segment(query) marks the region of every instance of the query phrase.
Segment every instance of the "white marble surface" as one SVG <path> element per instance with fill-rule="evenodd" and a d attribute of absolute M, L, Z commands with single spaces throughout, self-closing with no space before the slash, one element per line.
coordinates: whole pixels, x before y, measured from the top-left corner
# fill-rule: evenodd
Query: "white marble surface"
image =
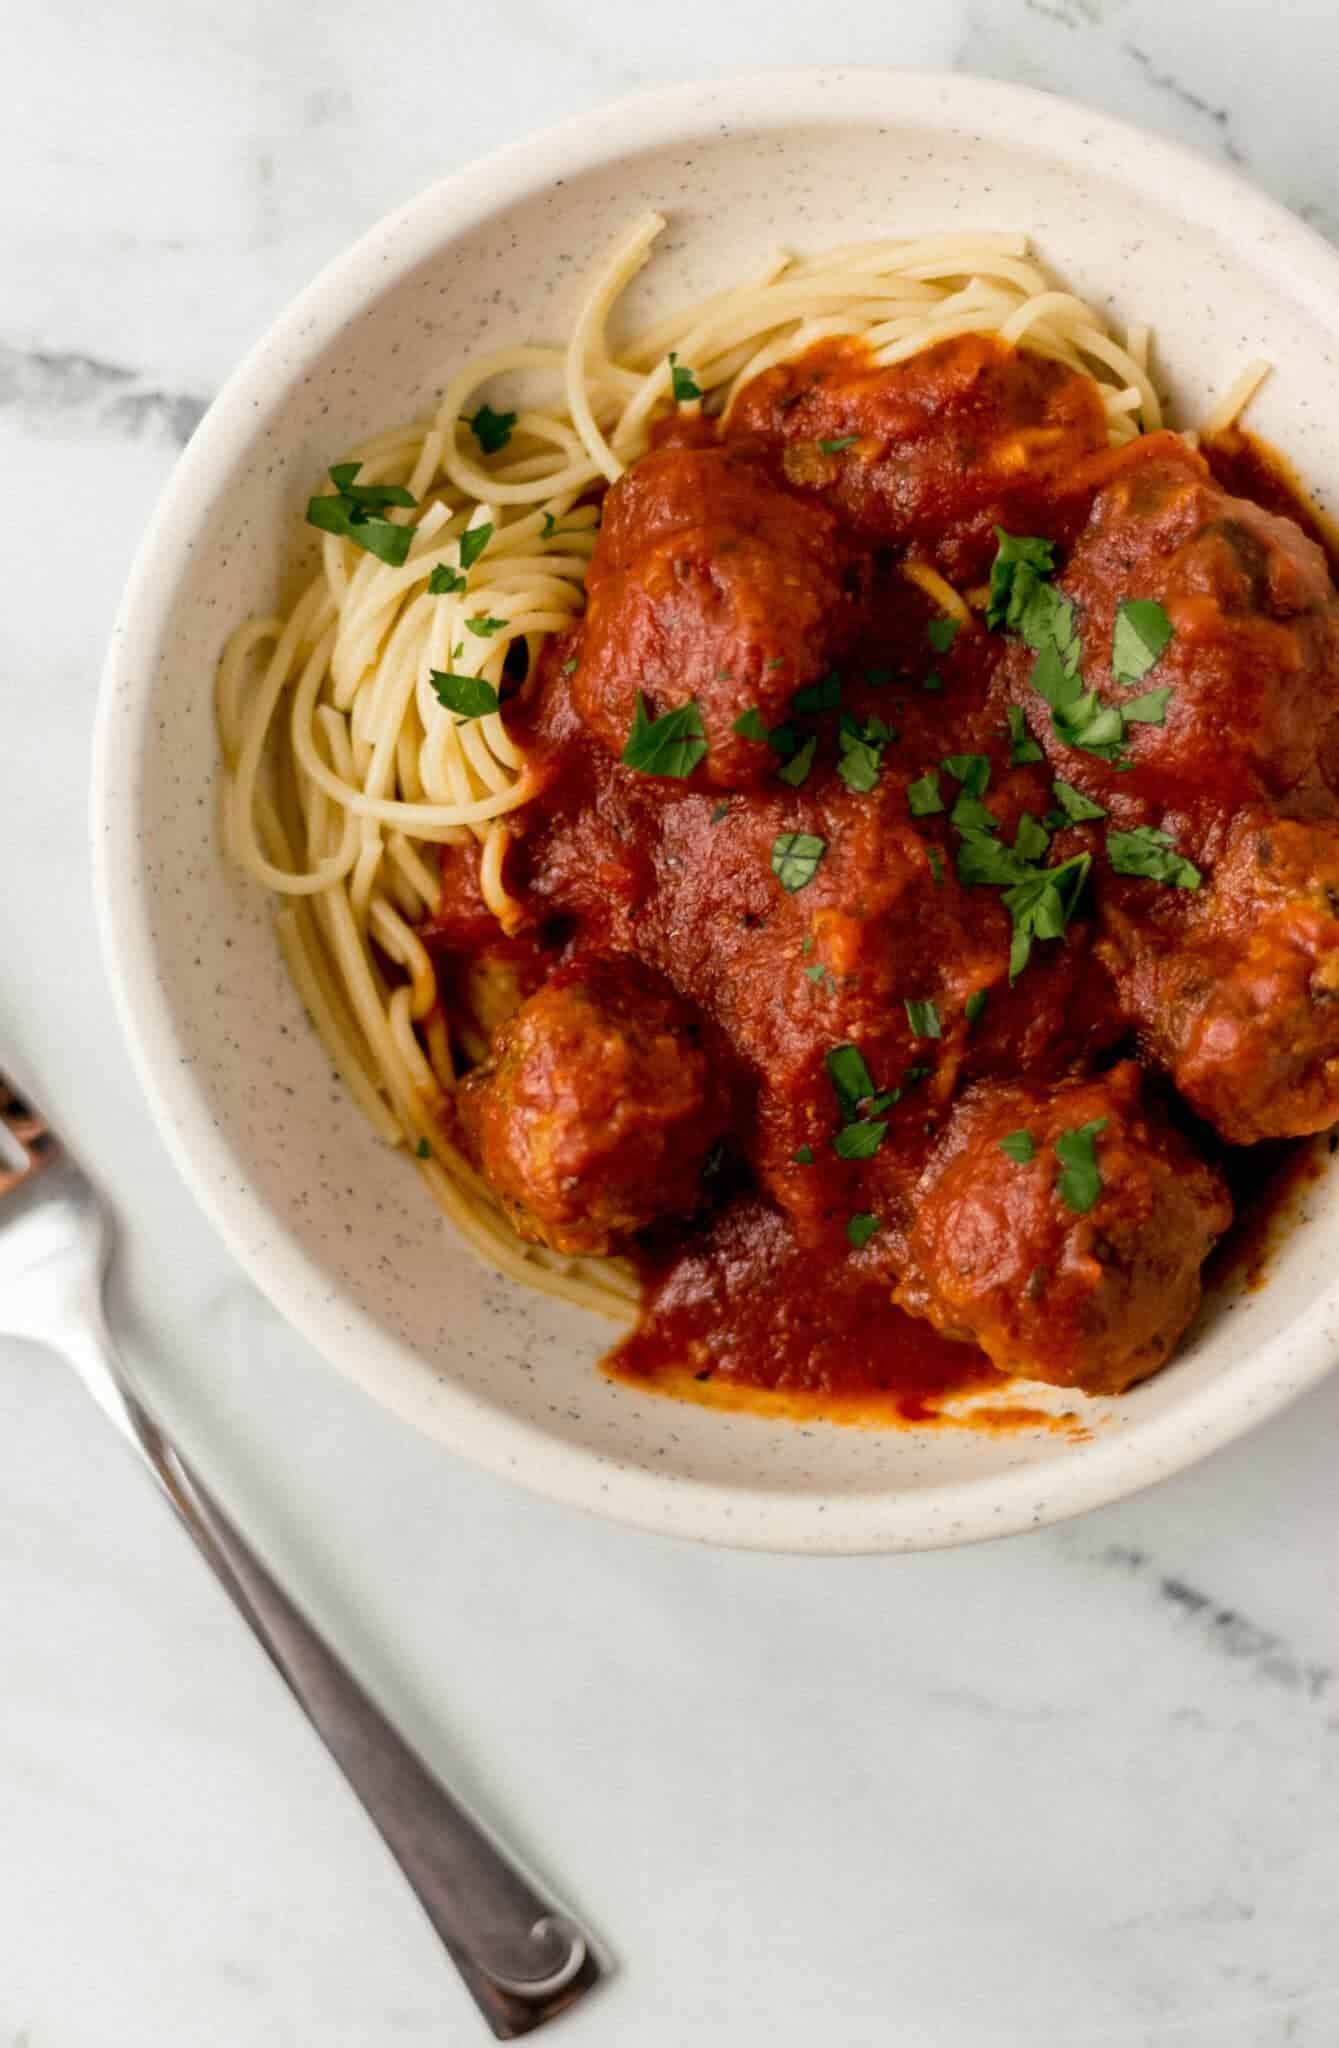
<path fill-rule="evenodd" d="M 7 481 L 0 771 L 0 1042 L 16 1042 L 119 1206 L 118 1318 L 142 1375 L 297 1588 L 422 1744 L 545 1867 L 616 1952 L 619 1975 L 559 2029 L 590 2048 L 792 2048 L 899 2041 L 909 2048 L 1331 2048 L 1339 2038 L 1339 1555 L 1335 1474 L 1339 1377 L 1232 1452 L 1132 1504 L 1006 1546 L 923 1558 L 828 1563 L 706 1553 L 609 1528 L 505 1489 L 415 1437 L 329 1373 L 246 1284 L 182 1192 L 139 1107 L 95 958 L 83 831 L 88 737 L 102 641 L 138 532 L 183 436 L 230 364 L 316 266 L 395 201 L 490 144 L 635 85 L 757 62 L 889 62 L 972 69 L 1059 89 L 1224 156 L 1324 229 L 1339 234 L 1332 106 L 1339 26 L 1330 0 L 1251 10 L 1219 0 L 1007 0 L 1007 4 L 705 0 L 502 0 L 487 9 L 345 0 L 127 0 L 102 10 L 2 0 L 0 30 L 12 60 L 0 232 L 0 475 Z M 263 1662 L 72 1381 L 43 1354 L 0 1344 L 0 2048 L 373 2048 L 482 2041 L 482 2027 L 368 1827 Z"/>

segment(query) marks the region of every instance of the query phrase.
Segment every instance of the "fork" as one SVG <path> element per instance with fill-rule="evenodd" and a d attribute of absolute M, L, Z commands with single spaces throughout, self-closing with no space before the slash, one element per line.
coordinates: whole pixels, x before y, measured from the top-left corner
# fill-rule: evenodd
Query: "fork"
<path fill-rule="evenodd" d="M 270 1573 L 136 1391 L 116 1352 L 103 1312 L 102 1288 L 111 1232 L 95 1190 L 50 1128 L 0 1073 L 0 1331 L 41 1342 L 67 1357 L 87 1390 L 148 1470 L 291 1690 L 395 1857 L 495 2036 L 505 2041 L 531 2032 L 579 1999 L 602 1974 L 590 1940 L 571 1916 L 555 1908 L 432 1774 Z"/>

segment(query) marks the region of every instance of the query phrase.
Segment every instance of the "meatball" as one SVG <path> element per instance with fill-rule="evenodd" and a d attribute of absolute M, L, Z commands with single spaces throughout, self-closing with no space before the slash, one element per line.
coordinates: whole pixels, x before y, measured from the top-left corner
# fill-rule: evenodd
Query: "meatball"
<path fill-rule="evenodd" d="M 615 756 L 623 754 L 641 693 L 653 717 L 695 701 L 708 745 L 698 776 L 713 787 L 752 788 L 776 773 L 776 756 L 762 734 L 784 724 L 796 690 L 821 678 L 852 637 L 861 570 L 841 544 L 833 512 L 779 488 L 757 461 L 736 450 L 666 447 L 647 455 L 609 492 L 587 582 L 587 608 L 571 696 L 584 723 Z M 753 737 L 734 728 L 746 713 L 756 713 Z"/>
<path fill-rule="evenodd" d="M 929 549 L 952 580 L 970 583 L 984 575 L 994 550 L 993 525 L 1002 524 L 1018 534 L 1050 530 L 1054 494 L 1082 461 L 1107 447 L 1106 419 L 1091 380 L 1039 355 L 1011 349 L 991 335 L 969 334 L 937 345 L 889 369 L 880 369 L 861 345 L 836 345 L 764 372 L 746 385 L 729 419 L 729 432 L 781 447 L 787 479 L 838 504 L 856 530 L 872 539 Z"/>
<path fill-rule="evenodd" d="M 689 1214 L 700 1204 L 703 1161 L 724 1120 L 706 1054 L 699 1042 L 694 1013 L 647 970 L 629 959 L 609 959 L 564 966 L 501 1027 L 490 1060 L 467 1076 L 456 1092 L 457 1115 L 465 1149 L 479 1166 L 521 1236 L 564 1253 L 606 1253 L 657 1217 Z"/>
<path fill-rule="evenodd" d="M 1202 1261 L 1232 1215 L 1222 1177 L 1141 1103 L 1141 1071 L 1127 1061 L 1100 1078 L 1044 1086 L 983 1084 L 962 1097 L 945 1140 L 922 1175 L 904 1271 L 893 1299 L 946 1334 L 976 1342 L 1001 1370 L 1112 1395 L 1154 1372 L 1168 1359 L 1199 1305 Z"/>
<path fill-rule="evenodd" d="M 1108 765 L 1061 742 L 1031 683 L 1035 655 L 1021 644 L 1008 657 L 1008 692 L 1024 707 L 1057 772 L 1100 800 L 1121 827 L 1175 821 L 1179 844 L 1195 858 L 1211 852 L 1223 820 L 1244 804 L 1302 810 L 1326 803 L 1339 780 L 1339 610 L 1322 550 L 1293 522 L 1221 490 L 1201 458 L 1175 435 L 1157 433 L 1112 457 L 1084 529 L 1063 567 L 1059 582 L 1076 607 L 1083 647 L 1082 679 L 1105 702 L 1120 704 L 1167 687 L 1161 722 L 1129 722 L 1126 735 L 1133 768 Z M 1126 600 L 1154 601 L 1165 611 L 1173 635 L 1155 663 L 1136 681 L 1117 684 L 1112 669 L 1117 609 Z"/>
<path fill-rule="evenodd" d="M 1249 813 L 1232 822 L 1224 855 L 1203 891 L 1161 891 L 1156 883 L 1126 883 L 1110 892 L 1099 949 L 1150 1055 L 1166 1069 L 1181 1096 L 1230 1143 L 1312 1134 L 1339 1120 L 1339 822 L 1308 823 Z"/>

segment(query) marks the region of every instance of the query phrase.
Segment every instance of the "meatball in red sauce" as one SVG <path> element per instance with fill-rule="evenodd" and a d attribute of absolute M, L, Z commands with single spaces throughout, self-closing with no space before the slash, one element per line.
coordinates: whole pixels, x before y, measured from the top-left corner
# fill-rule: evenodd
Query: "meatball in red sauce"
<path fill-rule="evenodd" d="M 1100 1077 L 1060 1084 L 982 1085 L 961 1097 L 947 1140 L 931 1159 L 917 1191 L 917 1212 L 895 1301 L 945 1334 L 976 1342 L 998 1368 L 1101 1394 L 1116 1394 L 1164 1365 L 1199 1307 L 1202 1261 L 1232 1217 L 1225 1182 L 1143 1101 L 1141 1069 L 1127 1061 Z"/>
<path fill-rule="evenodd" d="M 636 961 L 608 958 L 560 968 L 500 1029 L 491 1058 L 465 1078 L 456 1092 L 457 1114 L 466 1150 L 482 1170 L 521 1236 L 563 1253 L 608 1253 L 658 1217 L 689 1215 L 702 1203 L 702 1168 L 724 1121 L 693 1011 Z"/>
<path fill-rule="evenodd" d="M 796 689 L 816 681 L 852 640 L 862 567 L 840 543 L 837 518 L 828 508 L 780 489 L 748 454 L 733 449 L 665 447 L 650 453 L 610 490 L 587 585 L 587 610 L 571 697 L 585 724 L 615 756 L 622 756 L 641 699 L 652 718 L 695 702 L 706 742 L 701 779 L 719 789 L 747 789 L 774 776 L 778 758 L 764 734 L 783 724 Z M 750 731 L 735 728 L 751 712 Z"/>

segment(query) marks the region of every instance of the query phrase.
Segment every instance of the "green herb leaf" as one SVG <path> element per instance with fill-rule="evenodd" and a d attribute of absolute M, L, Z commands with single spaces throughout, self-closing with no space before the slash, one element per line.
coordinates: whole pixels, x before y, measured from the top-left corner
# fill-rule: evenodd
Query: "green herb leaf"
<path fill-rule="evenodd" d="M 875 1084 L 859 1047 L 849 1041 L 832 1048 L 825 1057 L 825 1065 L 838 1099 L 844 1120 L 851 1121 L 859 1104 L 876 1094 Z"/>
<path fill-rule="evenodd" d="M 1054 1152 L 1063 1170 L 1056 1185 L 1060 1196 L 1075 1213 L 1086 1214 L 1092 1209 L 1099 1197 L 1103 1184 L 1096 1157 L 1096 1138 L 1106 1129 L 1108 1118 L 1097 1118 L 1079 1128 L 1060 1133 L 1055 1142 Z"/>
<path fill-rule="evenodd" d="M 1107 814 L 1104 808 L 1087 797 L 1069 782 L 1057 778 L 1053 784 L 1052 795 L 1054 804 L 1065 820 L 1071 823 L 1077 823 L 1105 818 Z"/>
<path fill-rule="evenodd" d="M 710 824 L 715 825 L 722 821 L 729 812 L 730 806 L 728 798 L 716 802 L 710 815 Z"/>
<path fill-rule="evenodd" d="M 942 1038 L 942 1024 L 936 1003 L 932 1000 L 921 1000 L 905 999 L 904 1005 L 909 1025 L 915 1036 L 936 1039 Z"/>
<path fill-rule="evenodd" d="M 1157 663 L 1173 636 L 1173 625 L 1163 606 L 1155 600 L 1124 600 L 1118 607 L 1114 623 L 1111 665 L 1113 677 L 1119 683 L 1127 685 L 1137 682 Z"/>
<path fill-rule="evenodd" d="M 1043 824 L 1030 813 L 1024 812 L 1019 819 L 1015 835 L 1013 850 L 1023 861 L 1036 862 L 1046 853 L 1050 840 L 1050 833 Z"/>
<path fill-rule="evenodd" d="M 846 1229 L 848 1241 L 853 1249 L 860 1250 L 865 1246 L 880 1227 L 880 1219 L 874 1214 L 867 1212 L 859 1212 L 849 1217 Z"/>
<path fill-rule="evenodd" d="M 752 705 L 734 720 L 732 729 L 739 736 L 762 743 L 767 743 L 769 731 L 758 708 Z"/>
<path fill-rule="evenodd" d="M 425 1138 L 420 1138 L 416 1146 L 416 1156 L 420 1159 L 426 1159 L 432 1157 L 432 1148 L 430 1142 Z"/>
<path fill-rule="evenodd" d="M 515 411 L 498 412 L 485 402 L 467 421 L 484 454 L 495 454 L 509 442 L 518 417 Z"/>
<path fill-rule="evenodd" d="M 1144 723 L 1161 726 L 1165 723 L 1167 705 L 1172 694 L 1171 686 L 1165 686 L 1125 701 L 1120 708 L 1126 723 Z"/>
<path fill-rule="evenodd" d="M 795 893 L 812 881 L 825 851 L 826 841 L 817 835 L 801 832 L 788 832 L 777 836 L 772 849 L 771 866 L 779 882 L 790 893 Z"/>
<path fill-rule="evenodd" d="M 988 757 L 981 754 L 963 754 L 945 757 L 941 764 L 944 770 L 958 780 L 966 794 L 978 798 L 984 795 L 990 781 L 991 765 Z"/>
<path fill-rule="evenodd" d="M 927 849 L 928 860 L 930 864 L 934 885 L 938 888 L 942 887 L 944 882 L 944 872 L 942 856 L 938 848 L 930 845 Z"/>
<path fill-rule="evenodd" d="M 907 791 L 908 806 L 913 817 L 927 816 L 942 812 L 945 808 L 940 792 L 938 769 L 932 769 L 923 776 L 909 785 Z"/>
<path fill-rule="evenodd" d="M 701 399 L 702 393 L 692 370 L 679 364 L 676 352 L 671 351 L 668 357 L 671 373 L 672 397 L 677 404 Z"/>
<path fill-rule="evenodd" d="M 871 793 L 877 785 L 880 777 L 884 742 L 869 738 L 866 731 L 858 729 L 854 732 L 843 730 L 839 736 L 840 756 L 836 772 L 849 789 L 858 793 Z"/>
<path fill-rule="evenodd" d="M 816 736 L 811 736 L 803 744 L 787 764 L 781 767 L 778 772 L 781 780 L 793 787 L 800 787 L 807 778 L 813 764 L 817 743 Z"/>
<path fill-rule="evenodd" d="M 460 538 L 459 548 L 461 565 L 466 570 L 470 569 L 482 556 L 494 533 L 492 522 L 484 522 L 464 530 Z"/>
<path fill-rule="evenodd" d="M 428 584 L 428 592 L 433 595 L 450 594 L 466 590 L 468 578 L 448 565 L 439 564 L 431 571 Z"/>
<path fill-rule="evenodd" d="M 482 677 L 462 675 L 432 669 L 429 680 L 440 703 L 463 719 L 470 720 L 499 711 L 499 697 L 494 685 Z"/>
<path fill-rule="evenodd" d="M 977 798 L 964 791 L 955 800 L 950 816 L 950 821 L 961 833 L 994 833 L 998 828 L 998 822 L 993 813 Z"/>
<path fill-rule="evenodd" d="M 820 439 L 817 444 L 820 453 L 826 456 L 837 454 L 856 444 L 861 436 L 855 433 L 833 438 Z"/>
<path fill-rule="evenodd" d="M 332 466 L 328 472 L 340 495 L 358 507 L 366 509 L 381 509 L 386 507 L 415 508 L 417 501 L 407 488 L 397 485 L 360 485 L 354 482 L 362 463 L 352 462 Z"/>
<path fill-rule="evenodd" d="M 927 627 L 927 637 L 930 645 L 934 652 L 942 654 L 948 651 L 960 631 L 961 621 L 950 617 L 941 617 L 930 621 Z"/>
<path fill-rule="evenodd" d="M 882 1121 L 862 1120 L 845 1124 L 834 1136 L 833 1147 L 838 1156 L 848 1160 L 863 1160 L 872 1157 L 880 1148 L 888 1128 L 887 1123 Z"/>
<path fill-rule="evenodd" d="M 398 524 L 369 512 L 360 504 L 345 494 L 335 496 L 324 494 L 310 499 L 306 511 L 306 521 L 320 530 L 340 536 L 390 566 L 401 567 L 406 560 L 416 531 L 412 525 Z"/>
<path fill-rule="evenodd" d="M 1044 758 L 1042 748 L 1030 735 L 1027 730 L 1025 714 L 1021 706 L 1011 704 L 1007 709 L 1007 717 L 1010 740 L 1010 760 L 1012 765 L 1024 765 L 1040 761 Z"/>
<path fill-rule="evenodd" d="M 575 673 L 579 665 L 576 657 L 571 657 L 562 663 L 562 674 L 569 675 Z"/>
<path fill-rule="evenodd" d="M 683 779 L 689 775 L 707 753 L 707 744 L 700 712 L 696 700 L 691 700 L 654 719 L 650 718 L 644 694 L 638 689 L 632 727 L 622 755 L 624 764 L 646 775 Z"/>
<path fill-rule="evenodd" d="M 799 1147 L 793 1155 L 794 1163 L 802 1165 L 812 1165 L 814 1157 L 813 1150 L 809 1145 L 805 1144 Z"/>
<path fill-rule="evenodd" d="M 1030 1163 L 1035 1156 L 1036 1146 L 1032 1134 L 1026 1128 L 1020 1128 L 1007 1135 L 999 1141 L 999 1148 L 1012 1160 L 1019 1165 Z"/>
<path fill-rule="evenodd" d="M 968 998 L 965 1007 L 965 1016 L 969 1029 L 974 1029 L 986 1009 L 989 998 L 989 990 L 982 989 L 973 992 Z"/>
<path fill-rule="evenodd" d="M 924 692 L 931 693 L 939 692 L 942 688 L 942 679 L 936 670 L 928 672 L 922 679 L 920 687 Z"/>
<path fill-rule="evenodd" d="M 986 622 L 991 629 L 1003 626 L 1008 616 L 1019 566 L 1026 566 L 1036 574 L 1049 575 L 1054 567 L 1054 550 L 1051 543 L 1041 538 L 1014 536 L 996 525 L 997 552 L 991 567 Z"/>
<path fill-rule="evenodd" d="M 507 624 L 508 620 L 489 615 L 479 614 L 465 620 L 466 628 L 479 637 L 490 637 Z"/>
<path fill-rule="evenodd" d="M 842 693 L 842 681 L 839 671 L 831 670 L 817 682 L 806 686 L 796 691 L 792 699 L 794 711 L 803 715 L 817 714 L 839 707 Z"/>
<path fill-rule="evenodd" d="M 1176 851 L 1174 840 L 1165 832 L 1149 826 L 1141 826 L 1130 831 L 1107 833 L 1107 854 L 1116 872 L 1126 875 L 1151 879 L 1185 889 L 1199 889 L 1203 875 L 1194 864 Z"/>

